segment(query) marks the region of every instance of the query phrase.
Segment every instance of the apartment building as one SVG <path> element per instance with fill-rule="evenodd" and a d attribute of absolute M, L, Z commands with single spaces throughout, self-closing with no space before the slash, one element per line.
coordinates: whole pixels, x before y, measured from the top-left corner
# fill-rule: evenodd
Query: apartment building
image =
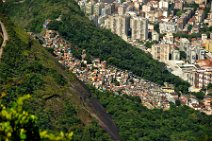
<path fill-rule="evenodd" d="M 106 28 L 106 29 L 110 29 L 111 31 L 124 39 L 126 39 L 127 38 L 130 27 L 130 16 L 128 15 L 112 15 L 114 16 L 109 16 L 105 21 L 104 25 L 102 26 Z"/>
<path fill-rule="evenodd" d="M 153 45 L 151 49 L 152 49 L 151 52 L 153 58 L 162 62 L 165 62 L 171 59 L 171 54 L 172 46 L 168 44 L 155 44 L 157 45 Z"/>
<path fill-rule="evenodd" d="M 212 39 L 205 39 L 207 40 L 203 40 L 203 45 L 206 51 L 208 52 L 212 52 Z"/>
<path fill-rule="evenodd" d="M 131 39 L 134 40 L 147 40 L 148 38 L 148 23 L 147 19 L 146 19 L 142 17 L 133 17 L 130 19 L 131 35 Z"/>
<path fill-rule="evenodd" d="M 177 31 L 177 24 L 173 22 L 163 22 L 159 24 L 160 33 L 176 33 Z"/>
<path fill-rule="evenodd" d="M 197 69 L 195 73 L 195 87 L 197 88 L 201 88 L 205 87 L 210 83 L 212 83 L 212 59 L 205 59 L 201 60 L 198 60 L 196 63 Z"/>

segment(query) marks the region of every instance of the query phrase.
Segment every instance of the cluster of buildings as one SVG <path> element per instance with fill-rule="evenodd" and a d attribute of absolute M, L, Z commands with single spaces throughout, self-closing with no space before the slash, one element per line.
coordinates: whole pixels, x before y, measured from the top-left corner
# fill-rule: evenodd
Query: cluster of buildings
<path fill-rule="evenodd" d="M 210 26 L 212 23 L 212 18 L 211 20 L 212 13 L 207 14 L 206 16 L 205 11 L 207 4 L 207 0 L 200 1 L 188 0 L 125 0 L 127 1 L 115 0 L 79 0 L 78 3 L 82 10 L 96 25 L 110 30 L 121 37 L 126 41 L 135 42 L 137 41 L 153 40 L 159 41 L 159 34 L 183 32 L 198 33 L 203 23 Z M 194 4 L 198 4 L 200 6 L 195 8 Z"/>
<path fill-rule="evenodd" d="M 176 103 L 176 100 L 180 100 L 184 104 L 189 106 L 194 109 L 199 110 L 208 114 L 212 114 L 212 110 L 210 104 L 210 98 L 206 99 L 202 102 L 200 102 L 194 98 L 187 95 L 187 96 L 178 97 L 174 90 L 173 86 L 168 84 L 164 84 L 164 86 L 160 86 L 156 84 L 143 79 L 125 70 L 121 70 L 113 66 L 108 65 L 106 61 L 103 61 L 98 58 L 94 58 L 89 64 L 86 58 L 86 50 L 82 50 L 81 59 L 78 59 L 73 56 L 72 51 L 73 49 L 70 44 L 66 42 L 63 38 L 59 36 L 58 32 L 50 30 L 46 30 L 45 34 L 43 35 L 44 43 L 44 47 L 51 48 L 53 49 L 54 53 L 58 59 L 61 64 L 65 66 L 65 68 L 71 71 L 76 74 L 79 79 L 84 82 L 92 85 L 98 89 L 103 91 L 105 90 L 114 92 L 116 94 L 125 94 L 133 96 L 139 96 L 141 99 L 143 105 L 150 109 L 155 108 L 162 108 L 165 110 L 170 108 L 170 102 Z"/>
<path fill-rule="evenodd" d="M 210 35 L 202 34 L 200 38 L 194 38 L 191 40 L 184 38 L 175 38 L 174 34 L 179 32 L 188 34 L 199 33 L 200 29 L 204 26 L 210 27 L 212 24 L 212 2 L 210 3 L 206 0 L 136 0 L 128 1 L 130 0 L 123 1 L 117 0 L 101 0 L 97 1 L 93 0 L 88 1 L 86 0 L 79 0 L 78 3 L 81 8 L 86 14 L 96 25 L 110 30 L 128 42 L 136 46 L 140 46 L 139 48 L 151 54 L 153 58 L 165 63 L 169 71 L 187 81 L 193 86 L 191 87 L 199 90 L 212 82 L 212 77 L 201 77 L 200 72 L 210 74 L 210 62 L 207 66 L 207 69 L 201 65 L 200 66 L 198 61 L 207 62 L 211 61 L 212 41 L 212 32 Z M 138 41 L 156 41 L 156 43 L 152 45 L 151 49 L 148 49 L 142 45 L 139 44 Z M 205 14 L 205 9 L 210 6 L 211 7 L 209 13 Z"/>
<path fill-rule="evenodd" d="M 153 58 L 157 60 L 166 64 L 169 71 L 175 75 L 190 83 L 192 87 L 191 86 L 191 91 L 193 90 L 195 91 L 203 89 L 201 88 L 205 88 L 209 85 L 208 84 L 212 83 L 212 53 L 211 55 L 212 49 L 212 39 L 207 39 L 209 38 L 203 39 L 194 39 L 190 41 L 186 38 L 182 38 L 178 39 L 174 38 L 174 42 L 171 44 L 166 43 L 162 42 L 158 44 L 153 45 L 151 49 L 149 51 L 152 55 Z"/>

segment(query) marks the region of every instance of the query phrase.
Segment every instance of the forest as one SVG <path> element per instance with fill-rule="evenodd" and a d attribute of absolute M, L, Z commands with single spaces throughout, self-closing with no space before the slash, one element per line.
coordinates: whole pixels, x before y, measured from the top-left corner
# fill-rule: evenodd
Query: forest
<path fill-rule="evenodd" d="M 121 140 L 128 141 L 208 141 L 212 140 L 212 116 L 208 116 L 203 113 L 194 110 L 186 106 L 181 106 L 177 107 L 172 104 L 171 109 L 166 111 L 159 109 L 149 110 L 145 107 L 140 104 L 140 97 L 132 97 L 125 95 L 116 95 L 110 92 L 105 91 L 103 92 L 96 90 L 92 87 L 89 88 L 95 96 L 99 99 L 101 103 L 107 110 L 107 111 L 112 117 L 115 122 L 119 128 Z"/>

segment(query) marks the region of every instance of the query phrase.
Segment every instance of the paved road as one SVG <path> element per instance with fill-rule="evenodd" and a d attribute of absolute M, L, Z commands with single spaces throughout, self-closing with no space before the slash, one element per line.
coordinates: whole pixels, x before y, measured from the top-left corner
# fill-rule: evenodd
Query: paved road
<path fill-rule="evenodd" d="M 3 50 L 6 45 L 8 40 L 9 40 L 8 34 L 4 25 L 0 20 L 0 24 L 3 34 L 3 42 L 0 48 L 0 61 L 3 53 Z"/>

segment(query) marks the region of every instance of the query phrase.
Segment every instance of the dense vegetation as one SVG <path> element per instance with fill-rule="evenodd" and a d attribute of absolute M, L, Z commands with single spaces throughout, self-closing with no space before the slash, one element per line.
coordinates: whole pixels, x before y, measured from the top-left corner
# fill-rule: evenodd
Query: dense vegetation
<path fill-rule="evenodd" d="M 41 32 L 44 21 L 49 18 L 54 19 L 61 15 L 62 15 L 62 22 L 52 22 L 49 26 L 49 28 L 58 30 L 61 34 L 65 38 L 72 43 L 72 45 L 76 47 L 74 54 L 78 57 L 82 49 L 86 49 L 88 54 L 106 60 L 111 64 L 123 69 L 129 70 L 138 75 L 148 80 L 155 82 L 159 84 L 163 84 L 163 82 L 168 82 L 176 85 L 176 91 L 181 91 L 187 94 L 187 89 L 189 84 L 181 80 L 180 78 L 173 75 L 167 71 L 165 65 L 157 61 L 153 60 L 151 56 L 146 54 L 139 49 L 133 47 L 129 44 L 125 42 L 119 37 L 113 34 L 107 30 L 96 28 L 83 14 L 80 10 L 77 4 L 74 0 L 35 0 L 37 1 L 26 0 L 22 3 L 14 3 L 14 0 L 8 0 L 8 3 L 4 7 L 4 12 L 8 14 L 14 22 L 22 26 L 28 30 L 35 32 Z"/>
<path fill-rule="evenodd" d="M 24 108 L 30 114 L 36 115 L 39 118 L 36 124 L 39 128 L 48 130 L 54 132 L 59 130 L 67 132 L 72 130 L 74 133 L 73 140 L 83 140 L 87 139 L 99 141 L 104 140 L 110 140 L 107 134 L 105 134 L 95 121 L 91 118 L 89 113 L 83 109 L 85 105 L 80 102 L 78 94 L 73 86 L 75 83 L 79 89 L 83 89 L 76 79 L 71 73 L 67 73 L 62 69 L 51 55 L 35 41 L 30 38 L 23 30 L 18 28 L 10 22 L 4 18 L 3 20 L 7 28 L 10 39 L 4 50 L 0 66 L 0 98 L 2 98 L 2 103 L 6 105 L 8 108 L 13 107 L 13 103 L 16 99 L 24 94 L 31 94 L 32 97 L 30 101 L 25 103 Z"/>
<path fill-rule="evenodd" d="M 196 111 L 185 106 L 176 107 L 172 105 L 171 109 L 167 111 L 163 111 L 160 109 L 149 110 L 144 107 L 140 104 L 140 97 L 131 97 L 124 95 L 115 95 L 109 92 L 100 92 L 96 90 L 91 87 L 92 93 L 94 93 L 107 110 L 108 113 L 112 115 L 112 117 L 119 128 L 120 132 L 121 139 L 125 141 L 127 140 L 132 141 L 208 141 L 212 140 L 212 116 L 207 116 L 204 114 Z"/>
<path fill-rule="evenodd" d="M 23 110 L 23 106 L 24 100 L 29 99 L 31 95 L 26 95 L 22 97 L 20 97 L 16 100 L 18 101 L 13 103 L 13 107 L 9 108 L 1 104 L 1 100 L 0 102 L 1 106 L 0 107 L 0 140 L 9 141 L 16 140 L 20 140 L 25 141 L 23 140 L 31 141 L 35 140 L 38 141 L 42 140 L 55 141 L 70 141 L 72 138 L 73 132 L 67 133 L 59 132 L 55 135 L 48 132 L 44 130 L 42 132 L 36 124 L 37 118 L 37 117 L 33 115 L 27 114 L 29 113 Z"/>

